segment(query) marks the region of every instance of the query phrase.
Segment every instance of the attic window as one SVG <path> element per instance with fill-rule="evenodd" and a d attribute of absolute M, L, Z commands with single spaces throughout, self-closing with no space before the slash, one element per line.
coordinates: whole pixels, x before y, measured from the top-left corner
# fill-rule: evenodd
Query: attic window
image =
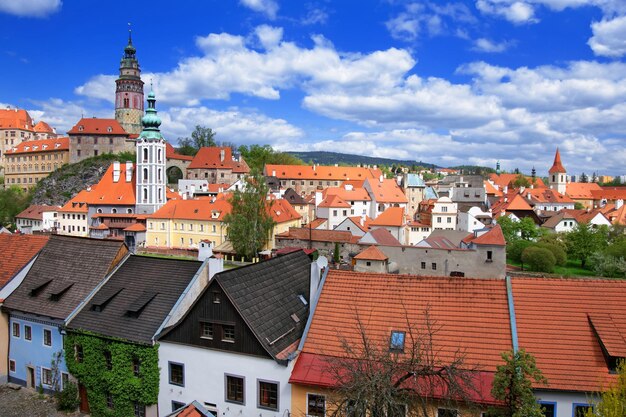
<path fill-rule="evenodd" d="M 100 290 L 95 296 L 92 300 L 91 311 L 101 312 L 113 299 L 113 298 L 123 290 L 123 288 L 112 286 L 114 287 L 105 287 Z"/>
<path fill-rule="evenodd" d="M 51 288 L 51 292 L 50 299 L 52 301 L 59 301 L 64 294 L 74 285 L 73 281 L 72 283 L 65 284 Z"/>
<path fill-rule="evenodd" d="M 304 296 L 305 295 L 299 294 L 298 297 L 299 298 L 303 305 L 307 306 L 308 304 L 308 302 Z"/>
<path fill-rule="evenodd" d="M 107 128 L 107 132 L 112 132 L 112 127 L 110 126 L 108 127 Z"/>
<path fill-rule="evenodd" d="M 295 314 L 291 314 L 291 316 L 290 316 L 295 323 L 299 323 L 300 321 L 299 317 L 294 313 Z"/>
<path fill-rule="evenodd" d="M 30 296 L 32 297 L 36 297 L 43 289 L 49 285 L 52 280 L 49 280 L 42 283 L 35 287 L 31 288 L 30 292 Z"/>
<path fill-rule="evenodd" d="M 401 331 L 395 331 L 395 330 L 391 332 L 390 343 L 390 351 L 400 352 L 404 352 L 405 332 Z"/>
<path fill-rule="evenodd" d="M 618 361 L 626 359 L 626 344 L 622 335 L 609 314 L 594 314 L 588 316 L 588 320 L 599 343 L 608 368 L 611 373 L 616 373 Z"/>
<path fill-rule="evenodd" d="M 149 291 L 144 291 L 141 295 L 134 300 L 128 308 L 126 312 L 126 316 L 134 318 L 138 318 L 147 305 L 156 297 L 158 293 Z"/>

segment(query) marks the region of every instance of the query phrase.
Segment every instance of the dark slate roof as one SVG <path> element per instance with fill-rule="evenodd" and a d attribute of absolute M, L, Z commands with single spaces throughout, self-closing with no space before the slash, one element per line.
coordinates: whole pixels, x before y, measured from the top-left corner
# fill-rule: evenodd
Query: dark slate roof
<path fill-rule="evenodd" d="M 214 275 L 217 281 L 263 347 L 275 358 L 281 352 L 300 338 L 308 317 L 309 288 L 311 260 L 303 251 L 298 251 L 245 267 L 227 271 Z M 300 300 L 301 295 L 306 299 L 307 305 Z M 295 313 L 298 323 L 291 317 Z"/>
<path fill-rule="evenodd" d="M 118 261 L 128 252 L 124 242 L 66 236 L 52 235 L 21 284 L 6 300 L 4 304 L 4 308 L 65 320 L 69 315 L 90 293 L 105 277 L 113 268 Z"/>
<path fill-rule="evenodd" d="M 133 255 L 126 260 L 68 324 L 68 329 L 91 331 L 106 336 L 124 339 L 138 343 L 151 343 L 152 338 L 188 285 L 199 270 L 203 262 L 196 261 L 165 259 Z"/>

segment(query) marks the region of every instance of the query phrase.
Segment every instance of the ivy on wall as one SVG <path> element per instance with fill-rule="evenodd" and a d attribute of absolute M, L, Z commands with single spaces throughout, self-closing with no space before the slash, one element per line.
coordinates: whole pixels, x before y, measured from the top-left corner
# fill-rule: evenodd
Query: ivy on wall
<path fill-rule="evenodd" d="M 134 415 L 134 404 L 151 405 L 157 403 L 159 387 L 158 345 L 149 346 L 102 338 L 90 333 L 83 333 L 67 332 L 64 343 L 66 364 L 69 371 L 86 389 L 92 417 L 126 417 Z M 82 350 L 82 361 L 78 361 L 75 352 L 75 346 L 80 346 Z M 135 376 L 133 364 L 135 360 L 139 360 L 139 376 Z M 113 409 L 107 403 L 107 394 L 112 395 L 113 403 Z M 110 352 L 110 370 L 106 358 Z"/>

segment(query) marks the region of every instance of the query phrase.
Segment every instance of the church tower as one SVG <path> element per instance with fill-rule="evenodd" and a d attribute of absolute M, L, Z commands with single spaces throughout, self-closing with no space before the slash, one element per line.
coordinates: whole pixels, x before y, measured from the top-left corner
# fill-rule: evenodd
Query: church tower
<path fill-rule="evenodd" d="M 141 72 L 136 57 L 136 50 L 132 43 L 132 39 L 130 29 L 129 32 L 128 44 L 124 50 L 124 55 L 120 64 L 119 77 L 116 81 L 116 85 L 115 118 L 125 130 L 129 134 L 139 134 L 142 128 L 141 121 L 144 111 L 144 100 L 143 83 L 140 77 Z"/>
<path fill-rule="evenodd" d="M 143 129 L 137 139 L 136 152 L 137 157 L 136 192 L 136 214 L 152 214 L 166 203 L 166 143 L 159 129 L 161 122 L 155 107 L 156 99 L 152 90 L 148 96 L 148 107 L 145 115 L 141 120 Z"/>
<path fill-rule="evenodd" d="M 567 185 L 567 175 L 566 170 L 562 164 L 559 149 L 557 148 L 553 164 L 549 171 L 549 188 L 553 189 L 561 194 L 565 194 Z"/>

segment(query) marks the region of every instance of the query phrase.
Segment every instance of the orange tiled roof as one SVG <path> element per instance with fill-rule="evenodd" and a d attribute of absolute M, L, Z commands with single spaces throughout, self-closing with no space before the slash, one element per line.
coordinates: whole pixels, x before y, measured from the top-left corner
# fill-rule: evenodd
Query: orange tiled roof
<path fill-rule="evenodd" d="M 402 190 L 394 179 L 383 179 L 383 181 L 377 180 L 367 180 L 372 189 L 372 192 L 377 203 L 407 203 L 408 201 Z"/>
<path fill-rule="evenodd" d="M 327 219 L 321 218 L 316 218 L 307 224 L 302 227 L 309 228 L 315 229 L 327 222 Z"/>
<path fill-rule="evenodd" d="M 514 174 L 504 173 L 498 174 L 492 173 L 489 175 L 489 179 L 502 190 L 505 186 L 511 188 L 510 184 L 516 180 L 519 174 Z M 534 182 L 532 177 L 528 176 L 524 176 L 530 183 L 534 185 L 534 188 L 544 188 L 545 184 L 541 178 L 535 177 Z"/>
<path fill-rule="evenodd" d="M 61 208 L 57 206 L 39 205 L 31 205 L 24 210 L 15 217 L 18 218 L 36 220 L 43 220 L 42 214 L 45 212 L 57 211 Z"/>
<path fill-rule="evenodd" d="M 566 195 L 561 194 L 555 190 L 546 188 L 536 189 L 528 189 L 527 187 L 522 195 L 527 198 L 530 194 L 530 201 L 534 203 L 561 203 L 566 204 L 570 203 L 573 204 L 574 202 L 571 198 Z"/>
<path fill-rule="evenodd" d="M 282 223 L 299 219 L 302 217 L 293 207 L 287 200 L 283 199 L 274 200 L 270 208 L 268 209 L 273 219 L 276 223 Z"/>
<path fill-rule="evenodd" d="M 43 247 L 48 242 L 49 236 L 45 235 L 0 234 L 0 253 L 3 253 L 0 257 L 0 289 L 4 287 Z"/>
<path fill-rule="evenodd" d="M 358 236 L 354 236 L 348 231 L 342 231 L 319 229 L 309 229 L 308 227 L 298 228 L 290 227 L 289 231 L 280 234 L 276 236 L 285 239 L 302 240 L 306 241 L 310 240 L 315 241 L 338 243 L 355 243 L 360 239 Z"/>
<path fill-rule="evenodd" d="M 38 133 L 54 133 L 54 131 L 47 123 L 43 121 L 39 121 L 34 127 L 34 131 Z"/>
<path fill-rule="evenodd" d="M 230 147 L 202 147 L 195 156 L 188 167 L 188 169 L 230 169 L 236 173 L 248 173 L 250 170 L 245 161 L 241 157 L 240 161 L 234 161 L 232 157 L 232 152 Z M 223 160 L 221 157 L 223 153 Z"/>
<path fill-rule="evenodd" d="M 559 149 L 557 148 L 555 155 L 554 161 L 552 166 L 549 170 L 550 175 L 551 174 L 556 173 L 565 173 L 566 171 L 563 165 L 562 164 Z"/>
<path fill-rule="evenodd" d="M 133 164 L 133 174 L 130 182 L 126 182 L 126 163 L 120 163 L 120 177 L 118 181 L 114 182 L 113 174 L 114 164 L 111 164 L 96 186 L 87 191 L 84 198 L 87 203 L 91 205 L 136 205 L 136 200 L 135 194 L 136 192 L 135 185 L 136 177 L 135 168 Z"/>
<path fill-rule="evenodd" d="M 519 193 L 515 192 L 511 192 L 504 196 L 492 206 L 492 212 L 498 216 L 502 211 L 532 211 L 532 208 L 529 204 Z"/>
<path fill-rule="evenodd" d="M 512 348 L 505 280 L 428 277 L 388 274 L 375 274 L 330 270 L 320 296 L 302 352 L 333 356 L 346 356 L 345 350 L 342 346 L 342 338 L 350 342 L 358 343 L 359 335 L 357 320 L 360 320 L 370 341 L 379 346 L 388 346 L 392 330 L 408 331 L 407 320 L 415 326 L 423 329 L 426 310 L 439 330 L 433 336 L 434 347 L 440 354 L 442 360 L 451 360 L 457 350 L 463 351 L 468 365 L 480 365 L 482 369 L 493 371 L 501 361 L 500 353 Z"/>
<path fill-rule="evenodd" d="M 494 195 L 497 197 L 501 197 L 503 194 L 501 190 L 497 189 L 488 181 L 484 181 L 485 190 L 487 195 Z"/>
<path fill-rule="evenodd" d="M 144 224 L 140 223 L 134 223 L 134 224 L 124 229 L 124 231 L 143 232 L 147 231 L 146 230 L 146 226 Z"/>
<path fill-rule="evenodd" d="M 70 135 L 121 135 L 128 136 L 128 134 L 119 123 L 116 119 L 103 119 L 93 117 L 95 118 L 81 118 L 78 123 L 67 132 Z"/>
<path fill-rule="evenodd" d="M 33 121 L 29 114 L 26 110 L 20 109 L 0 109 L 0 129 L 12 128 L 26 130 L 32 130 L 33 126 Z"/>
<path fill-rule="evenodd" d="M 69 150 L 69 137 L 61 137 L 57 138 L 45 139 L 22 142 L 13 148 L 9 149 L 4 153 L 8 154 L 13 154 L 36 153 L 58 151 L 65 151 Z"/>
<path fill-rule="evenodd" d="M 345 201 L 371 201 L 368 191 L 361 187 L 348 190 L 344 186 L 340 187 L 329 187 L 323 190 L 322 194 L 324 198 L 332 195 L 336 195 Z"/>
<path fill-rule="evenodd" d="M 369 236 L 374 239 L 376 243 L 382 246 L 401 246 L 401 243 L 385 228 L 381 228 L 368 231 Z"/>
<path fill-rule="evenodd" d="M 478 245 L 486 245 L 505 246 L 506 242 L 500 225 L 496 225 L 487 232 L 477 237 L 469 239 L 471 242 Z"/>
<path fill-rule="evenodd" d="M 389 259 L 383 252 L 374 245 L 372 245 L 355 256 L 353 259 L 367 260 L 384 261 Z"/>
<path fill-rule="evenodd" d="M 566 189 L 566 193 L 570 198 L 575 199 L 593 199 L 592 190 L 601 190 L 601 187 L 596 183 L 586 183 L 572 182 L 567 184 Z"/>
<path fill-rule="evenodd" d="M 604 213 L 605 216 L 610 220 L 612 224 L 618 224 L 626 226 L 626 205 L 622 205 L 619 209 L 615 209 L 613 204 L 613 209 Z"/>
<path fill-rule="evenodd" d="M 351 206 L 350 204 L 345 201 L 340 197 L 337 195 L 330 195 L 324 199 L 318 206 L 318 208 L 350 208 Z"/>
<path fill-rule="evenodd" d="M 378 178 L 382 173 L 379 169 L 356 167 L 334 166 L 323 166 L 319 165 L 315 166 L 291 165 L 273 165 L 269 164 L 265 166 L 264 173 L 268 176 L 275 176 L 280 179 L 294 179 L 317 180 L 335 181 L 358 180 L 363 180 L 369 178 Z"/>
<path fill-rule="evenodd" d="M 152 219 L 178 219 L 223 222 L 225 216 L 230 212 L 232 208 L 229 202 L 225 199 L 217 199 L 213 200 L 209 198 L 197 198 L 199 199 L 181 200 L 170 200 L 164 206 L 148 217 Z"/>
<path fill-rule="evenodd" d="M 592 190 L 591 192 L 594 200 L 600 200 L 604 199 L 611 200 L 617 200 L 619 199 L 626 200 L 626 187 L 601 187 L 601 190 Z"/>
<path fill-rule="evenodd" d="M 66 203 L 59 211 L 65 213 L 88 213 L 88 207 L 87 203 L 89 190 L 82 190 L 75 196 Z M 93 190 L 96 187 L 92 185 L 91 189 Z"/>
<path fill-rule="evenodd" d="M 519 345 L 535 356 L 537 366 L 548 380 L 550 389 L 590 392 L 598 391 L 609 381 L 614 380 L 615 376 L 609 374 L 600 343 L 594 332 L 591 321 L 595 326 L 597 315 L 609 319 L 613 324 L 615 333 L 621 338 L 620 345 L 623 350 L 626 345 L 625 339 L 626 333 L 626 281 L 590 279 L 559 279 L 513 278 L 512 282 L 517 322 Z M 605 336 L 600 333 L 600 339 L 605 340 Z"/>
<path fill-rule="evenodd" d="M 353 217 L 348 217 L 358 228 L 365 232 L 369 231 L 369 226 L 372 220 L 369 216 L 365 216 L 362 226 L 361 223 L 361 217 L 357 216 L 351 216 Z"/>
<path fill-rule="evenodd" d="M 399 227 L 403 226 L 405 217 L 404 213 L 404 209 L 400 207 L 389 207 L 382 213 L 369 223 L 370 226 L 390 226 Z"/>
<path fill-rule="evenodd" d="M 189 161 L 193 160 L 193 156 L 183 155 L 177 153 L 176 150 L 170 143 L 166 142 L 166 159 L 173 159 Z"/>

